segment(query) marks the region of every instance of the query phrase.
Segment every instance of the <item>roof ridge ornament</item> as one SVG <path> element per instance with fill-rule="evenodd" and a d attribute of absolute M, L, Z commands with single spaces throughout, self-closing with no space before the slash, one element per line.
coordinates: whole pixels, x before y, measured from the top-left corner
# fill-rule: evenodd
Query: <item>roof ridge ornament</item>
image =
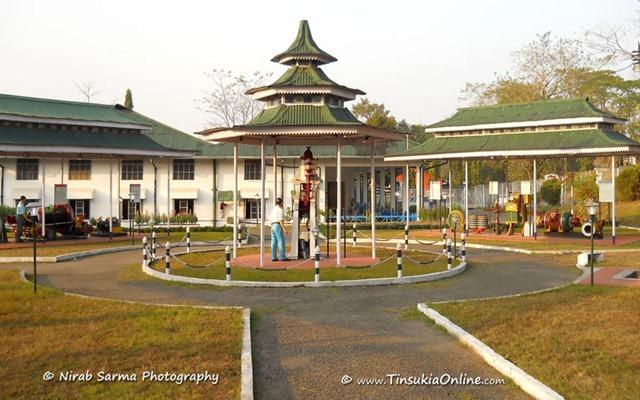
<path fill-rule="evenodd" d="M 316 44 L 312 36 L 307 20 L 301 20 L 297 34 L 294 40 L 287 50 L 273 57 L 271 61 L 287 65 L 291 65 L 301 60 L 310 61 L 315 61 L 317 65 L 322 65 L 337 61 L 337 59 L 324 51 Z"/>

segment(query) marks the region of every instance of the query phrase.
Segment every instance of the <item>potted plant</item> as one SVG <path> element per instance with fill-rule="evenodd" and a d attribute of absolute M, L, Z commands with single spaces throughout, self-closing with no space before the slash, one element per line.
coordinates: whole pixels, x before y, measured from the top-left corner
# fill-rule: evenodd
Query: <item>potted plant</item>
<path fill-rule="evenodd" d="M 0 241 L 5 243 L 8 242 L 8 239 L 5 227 L 6 221 L 8 216 L 13 213 L 15 212 L 15 208 L 4 205 L 0 205 L 0 227 L 1 231 L 0 236 Z"/>

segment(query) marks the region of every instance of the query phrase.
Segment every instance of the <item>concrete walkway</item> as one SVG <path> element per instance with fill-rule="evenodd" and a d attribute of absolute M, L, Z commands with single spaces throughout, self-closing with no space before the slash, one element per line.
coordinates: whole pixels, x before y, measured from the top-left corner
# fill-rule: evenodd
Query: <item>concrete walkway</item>
<path fill-rule="evenodd" d="M 208 288 L 169 284 L 144 277 L 126 279 L 121 274 L 123 266 L 141 262 L 138 252 L 99 256 L 81 260 L 39 266 L 39 282 L 65 291 L 103 297 L 151 302 L 247 306 L 252 308 L 254 318 L 252 326 L 256 399 L 468 399 L 519 399 L 527 396 L 512 385 L 492 386 L 436 386 L 356 385 L 357 378 L 385 378 L 387 374 L 399 373 L 405 376 L 449 374 L 501 378 L 499 374 L 448 335 L 422 321 L 401 318 L 400 309 L 414 310 L 417 302 L 423 302 L 504 295 L 552 287 L 572 281 L 578 276 L 570 267 L 552 266 L 553 259 L 505 253 L 475 250 L 470 254 L 471 268 L 460 276 L 439 282 L 397 286 L 313 289 Z M 355 380 L 346 386 L 339 382 L 344 375 L 350 375 Z M 31 270 L 31 266 L 27 264 L 0 267 Z"/>

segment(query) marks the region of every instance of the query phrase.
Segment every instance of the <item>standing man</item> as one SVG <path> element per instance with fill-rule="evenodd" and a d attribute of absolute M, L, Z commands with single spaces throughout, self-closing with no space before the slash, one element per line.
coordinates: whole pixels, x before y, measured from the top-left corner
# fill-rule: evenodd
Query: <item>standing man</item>
<path fill-rule="evenodd" d="M 25 220 L 29 220 L 26 207 L 27 201 L 26 196 L 22 195 L 17 205 L 16 210 L 16 233 L 15 242 L 17 243 L 24 242 L 21 238 L 23 233 L 23 229 Z"/>
<path fill-rule="evenodd" d="M 277 198 L 274 207 L 271 211 L 270 215 L 271 231 L 271 257 L 272 261 L 278 261 L 277 256 L 277 250 L 280 249 L 280 261 L 288 261 L 285 251 L 285 237 L 286 231 L 284 227 L 284 215 L 282 206 L 283 202 L 281 198 Z"/>

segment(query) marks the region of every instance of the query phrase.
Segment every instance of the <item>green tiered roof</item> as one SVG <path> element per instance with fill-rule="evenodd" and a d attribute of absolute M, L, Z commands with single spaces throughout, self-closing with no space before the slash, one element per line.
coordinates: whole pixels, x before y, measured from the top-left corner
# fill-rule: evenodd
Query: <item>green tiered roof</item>
<path fill-rule="evenodd" d="M 274 57 L 271 61 L 285 64 L 293 62 L 297 60 L 316 60 L 319 65 L 337 61 L 337 59 L 329 54 L 320 49 L 313 39 L 308 23 L 305 19 L 300 22 L 298 33 L 295 39 L 288 49 Z"/>
<path fill-rule="evenodd" d="M 598 109 L 586 99 L 553 99 L 526 103 L 502 105 L 461 108 L 451 117 L 428 126 L 427 128 L 460 127 L 472 125 L 535 121 L 559 119 L 594 117 L 603 117 L 621 120 L 611 114 Z"/>
<path fill-rule="evenodd" d="M 275 88 L 298 87 L 305 86 L 324 87 L 328 86 L 340 88 L 353 92 L 360 95 L 365 94 L 363 91 L 346 87 L 347 86 L 340 85 L 329 78 L 322 69 L 314 65 L 309 66 L 292 66 L 279 78 L 275 82 L 268 86 L 255 88 L 249 90 L 245 93 L 252 94 L 270 88 Z"/>
<path fill-rule="evenodd" d="M 346 108 L 342 108 L 330 107 L 326 105 L 319 106 L 313 105 L 282 105 L 265 109 L 247 124 L 249 126 L 310 126 L 317 125 L 321 126 L 342 125 L 359 125 L 363 124 Z"/>

